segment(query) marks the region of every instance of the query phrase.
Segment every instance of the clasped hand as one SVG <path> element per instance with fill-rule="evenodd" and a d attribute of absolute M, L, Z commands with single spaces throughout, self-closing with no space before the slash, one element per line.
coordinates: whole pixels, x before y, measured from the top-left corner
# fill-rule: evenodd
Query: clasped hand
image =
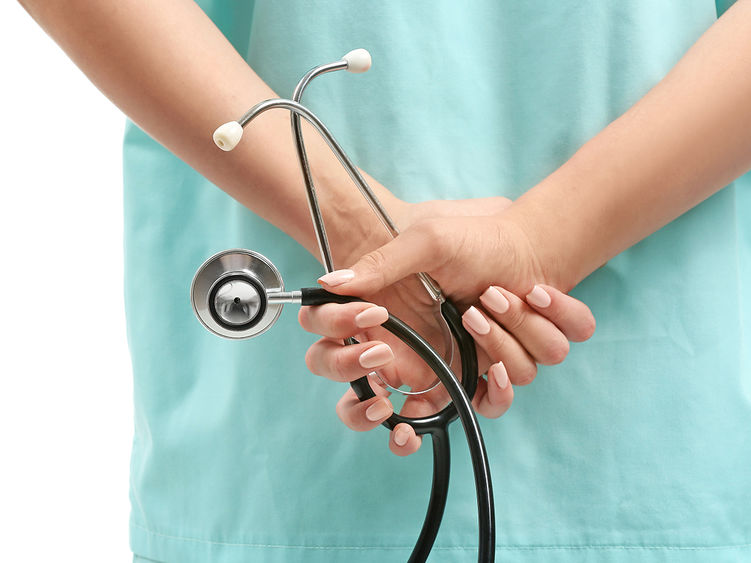
<path fill-rule="evenodd" d="M 522 227 L 503 215 L 511 201 L 499 197 L 482 199 L 406 204 L 400 221 L 407 226 L 397 238 L 355 260 L 348 269 L 334 271 L 320 278 L 319 283 L 330 292 L 367 298 L 368 303 L 331 304 L 300 308 L 299 322 L 305 330 L 324 336 L 307 350 L 306 363 L 311 372 L 344 383 L 367 375 L 377 396 L 361 403 L 349 387 L 337 404 L 337 415 L 352 430 L 364 431 L 378 426 L 394 412 L 388 392 L 373 371 L 395 388 L 405 384 L 420 389 L 428 387 L 436 376 L 404 343 L 379 326 L 391 312 L 412 326 L 437 349 L 442 351 L 443 335 L 435 319 L 436 307 L 414 274 L 422 271 L 434 278 L 463 314 L 462 323 L 476 341 L 480 373 L 488 376 L 480 379 L 473 403 L 479 414 L 497 418 L 507 411 L 513 399 L 513 386 L 530 384 L 537 374 L 537 364 L 559 364 L 569 352 L 569 341 L 584 341 L 593 334 L 595 321 L 588 307 L 547 283 L 545 264 L 540 264 Z M 439 410 L 449 400 L 441 385 L 432 391 L 408 397 L 399 413 L 418 418 Z M 408 424 L 398 424 L 390 434 L 389 447 L 396 455 L 408 455 L 418 450 L 422 441 Z M 344 347 L 343 338 L 354 337 L 361 343 Z"/>

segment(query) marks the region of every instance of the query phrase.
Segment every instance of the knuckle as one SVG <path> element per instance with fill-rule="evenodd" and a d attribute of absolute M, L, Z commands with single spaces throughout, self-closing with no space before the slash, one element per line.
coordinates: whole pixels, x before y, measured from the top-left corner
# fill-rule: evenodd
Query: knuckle
<path fill-rule="evenodd" d="M 317 370 L 315 358 L 316 352 L 315 350 L 316 344 L 314 344 L 308 348 L 305 354 L 305 358 L 304 358 L 307 369 L 312 373 L 317 375 Z"/>
<path fill-rule="evenodd" d="M 523 386 L 533 382 L 537 374 L 537 365 L 532 361 L 530 362 L 525 362 L 525 364 L 517 369 L 512 383 Z"/>
<path fill-rule="evenodd" d="M 311 332 L 309 320 L 309 307 L 305 306 L 301 306 L 298 312 L 298 322 L 301 327 L 307 332 Z"/>
<path fill-rule="evenodd" d="M 501 360 L 505 350 L 509 341 L 509 335 L 504 331 L 500 330 L 494 332 L 492 340 L 484 346 L 491 359 L 495 361 Z"/>
<path fill-rule="evenodd" d="M 331 364 L 331 375 L 336 379 L 340 381 L 348 381 L 348 363 L 344 353 L 342 353 L 345 349 L 343 348 L 332 355 Z"/>
<path fill-rule="evenodd" d="M 564 338 L 562 339 L 554 339 L 547 342 L 543 350 L 543 356 L 540 360 L 540 362 L 546 365 L 554 365 L 562 363 L 567 356 L 570 349 L 569 342 Z"/>
<path fill-rule="evenodd" d="M 583 324 L 577 338 L 578 341 L 583 341 L 587 340 L 592 337 L 595 331 L 596 327 L 596 322 L 594 317 L 591 314 Z"/>
<path fill-rule="evenodd" d="M 352 316 L 343 306 L 334 304 L 331 313 L 330 321 L 332 333 L 338 336 L 350 336 L 354 323 Z"/>
<path fill-rule="evenodd" d="M 379 248 L 368 253 L 363 256 L 360 261 L 361 265 L 373 272 L 380 272 L 385 265 L 386 259 L 381 249 Z"/>
<path fill-rule="evenodd" d="M 364 271 L 365 274 L 373 280 L 376 284 L 380 286 L 384 285 L 385 279 L 384 272 L 387 267 L 387 259 L 381 248 L 378 248 L 364 255 L 359 261 L 360 266 Z"/>
<path fill-rule="evenodd" d="M 361 431 L 361 426 L 355 418 L 353 414 L 354 409 L 350 406 L 340 403 L 336 407 L 336 413 L 341 422 L 346 426 L 352 430 L 357 431 Z"/>
<path fill-rule="evenodd" d="M 508 311 L 504 314 L 502 323 L 505 328 L 512 332 L 516 332 L 523 328 L 527 318 L 527 316 L 520 306 L 512 304 Z"/>

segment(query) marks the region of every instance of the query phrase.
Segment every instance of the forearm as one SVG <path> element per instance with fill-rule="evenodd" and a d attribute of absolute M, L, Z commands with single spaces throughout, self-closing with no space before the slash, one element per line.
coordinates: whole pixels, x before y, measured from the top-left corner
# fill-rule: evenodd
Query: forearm
<path fill-rule="evenodd" d="M 667 76 L 631 109 L 588 142 L 563 166 L 516 201 L 509 211 L 525 227 L 550 282 L 567 290 L 615 255 L 644 238 L 713 194 L 751 168 L 751 0 L 741 0 L 704 34 Z"/>
<path fill-rule="evenodd" d="M 198 6 L 192 0 L 126 0 L 115 2 L 89 0 L 49 1 L 22 1 L 31 14 L 107 97 L 156 140 L 237 200 L 296 239 L 316 255 L 316 245 L 291 135 L 289 114 L 285 111 L 273 111 L 254 121 L 235 150 L 228 154 L 213 145 L 212 132 L 220 124 L 239 117 L 254 103 L 277 96 L 253 71 Z M 367 207 L 318 135 L 306 135 L 311 164 L 322 189 L 318 191 L 322 207 L 353 215 Z M 353 231 L 362 223 L 348 225 L 348 233 L 337 232 L 335 222 L 328 221 L 333 246 L 349 245 L 358 238 Z M 392 203 L 390 194 L 379 186 L 373 186 L 388 204 Z"/>

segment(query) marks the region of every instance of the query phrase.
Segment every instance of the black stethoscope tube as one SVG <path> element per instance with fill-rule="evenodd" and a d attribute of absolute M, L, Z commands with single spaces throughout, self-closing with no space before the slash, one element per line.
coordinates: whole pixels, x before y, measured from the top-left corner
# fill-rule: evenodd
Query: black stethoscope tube
<path fill-rule="evenodd" d="M 477 383 L 477 358 L 473 341 L 462 325 L 460 315 L 451 302 L 446 301 L 441 304 L 441 312 L 457 342 L 460 352 L 466 389 L 461 384 L 441 356 L 415 331 L 392 314 L 382 326 L 404 342 L 421 357 L 435 373 L 448 392 L 452 403 L 434 416 L 413 420 L 394 413 L 383 425 L 390 429 L 402 422 L 410 423 L 418 434 L 431 433 L 434 447 L 434 470 L 429 507 L 418 541 L 409 559 L 410 563 L 425 562 L 435 540 L 441 521 L 446 501 L 450 471 L 450 452 L 448 436 L 448 424 L 458 416 L 465 431 L 473 467 L 478 509 L 479 544 L 478 563 L 494 562 L 495 546 L 495 523 L 492 485 L 488 457 L 478 422 L 472 407 L 470 396 L 474 395 Z M 314 306 L 329 303 L 343 303 L 364 301 L 360 298 L 334 294 L 320 288 L 302 288 L 302 305 Z M 365 377 L 352 382 L 352 386 L 361 401 L 375 396 Z"/>

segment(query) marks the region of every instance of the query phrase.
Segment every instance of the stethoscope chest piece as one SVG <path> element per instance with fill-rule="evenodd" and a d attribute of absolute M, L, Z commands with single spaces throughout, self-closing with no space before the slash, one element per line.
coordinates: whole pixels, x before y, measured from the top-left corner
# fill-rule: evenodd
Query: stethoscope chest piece
<path fill-rule="evenodd" d="M 249 338 L 262 333 L 272 326 L 281 313 L 283 304 L 269 299 L 269 294 L 283 292 L 283 283 L 280 273 L 273 264 L 260 254 L 249 250 L 239 249 L 232 249 L 217 253 L 205 261 L 195 274 L 191 287 L 191 300 L 194 312 L 200 321 L 209 331 L 224 338 L 237 339 Z"/>

